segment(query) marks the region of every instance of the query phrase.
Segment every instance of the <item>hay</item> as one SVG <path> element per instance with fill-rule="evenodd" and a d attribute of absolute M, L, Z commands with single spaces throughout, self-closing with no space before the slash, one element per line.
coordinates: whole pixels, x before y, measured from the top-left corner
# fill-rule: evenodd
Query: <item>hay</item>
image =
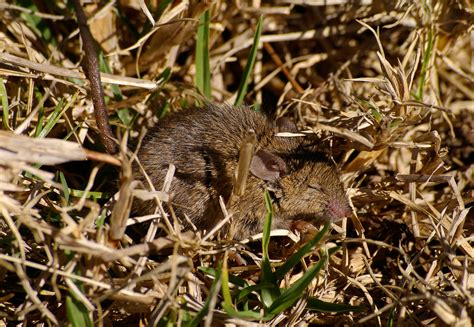
<path fill-rule="evenodd" d="M 474 201 L 474 106 L 472 49 L 473 13 L 469 1 L 412 2 L 342 1 L 302 1 L 218 2 L 175 1 L 161 12 L 155 0 L 84 4 L 90 27 L 108 62 L 102 77 L 112 123 L 123 148 L 119 157 L 103 155 L 88 93 L 88 85 L 79 66 L 83 53 L 73 14 L 64 2 L 48 3 L 24 1 L 19 4 L 0 3 L 0 94 L 2 107 L 0 149 L 0 320 L 4 323 L 60 324 L 71 320 L 73 307 L 99 325 L 153 323 L 160 320 L 180 324 L 211 300 L 204 324 L 252 324 L 223 312 L 220 296 L 211 292 L 212 279 L 196 267 L 214 267 L 227 249 L 239 253 L 246 266 L 229 261 L 229 272 L 252 283 L 260 277 L 261 252 L 251 242 L 245 247 L 216 239 L 214 232 L 180 231 L 176 219 L 166 208 L 173 167 L 163 188 L 144 194 L 131 173 L 131 161 L 138 159 L 125 147 L 129 137 L 139 144 L 139 134 L 166 110 L 177 111 L 201 100 L 194 88 L 194 44 L 200 15 L 211 6 L 210 53 L 213 98 L 217 101 L 233 101 L 252 41 L 258 15 L 265 14 L 260 50 L 246 101 L 259 103 L 295 120 L 308 134 L 318 133 L 339 165 L 353 207 L 353 217 L 334 228 L 329 241 L 343 245 L 322 273 L 310 285 L 306 293 L 329 302 L 364 306 L 366 311 L 336 314 L 308 311 L 305 298 L 264 324 L 297 325 L 313 324 L 424 325 L 472 326 L 474 311 L 474 228 L 472 208 Z M 162 205 L 154 215 L 129 219 L 131 196 L 162 199 Z M 284 279 L 288 287 L 318 257 L 310 256 Z M 114 178 L 121 189 L 120 205 L 114 204 Z M 299 238 L 287 231 L 277 232 L 291 244 Z M 285 259 L 278 250 L 270 254 L 276 265 Z M 123 179 L 119 180 L 115 166 L 120 166 Z M 144 230 L 144 242 L 134 236 Z"/>

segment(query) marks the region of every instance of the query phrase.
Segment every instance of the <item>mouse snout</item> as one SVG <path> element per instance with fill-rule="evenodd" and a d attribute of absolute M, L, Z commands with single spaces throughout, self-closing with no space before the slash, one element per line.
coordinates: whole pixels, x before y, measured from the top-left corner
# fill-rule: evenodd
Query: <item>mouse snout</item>
<path fill-rule="evenodd" d="M 335 222 L 350 216 L 352 212 L 350 207 L 347 203 L 343 203 L 336 201 L 330 201 L 327 206 L 326 212 L 328 216 L 331 220 Z"/>

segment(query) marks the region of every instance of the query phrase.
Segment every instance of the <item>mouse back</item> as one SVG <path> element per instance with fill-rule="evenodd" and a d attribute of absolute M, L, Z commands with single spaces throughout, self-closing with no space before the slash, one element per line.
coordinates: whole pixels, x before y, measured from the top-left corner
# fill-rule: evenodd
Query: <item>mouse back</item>
<path fill-rule="evenodd" d="M 255 151 L 250 167 L 250 172 L 245 192 L 230 210 L 235 212 L 234 223 L 237 227 L 236 238 L 240 239 L 262 231 L 266 208 L 263 199 L 263 190 L 268 189 L 271 193 L 275 209 L 274 228 L 288 228 L 291 222 L 299 219 L 311 221 L 336 221 L 350 214 L 348 204 L 343 187 L 335 169 L 324 155 L 307 146 L 309 142 L 303 137 L 281 137 L 275 135 L 279 127 L 265 116 L 246 107 L 236 108 L 229 105 L 208 104 L 205 108 L 194 108 L 169 116 L 148 133 L 139 152 L 139 158 L 156 189 L 161 189 L 168 165 L 173 164 L 177 167 L 171 187 L 172 203 L 178 216 L 186 215 L 199 229 L 208 229 L 215 225 L 223 216 L 219 205 L 219 195 L 227 202 L 232 192 L 234 173 L 238 163 L 241 144 L 250 129 L 254 131 L 257 139 Z M 138 206 L 138 212 L 149 211 L 154 206 L 149 202 Z M 286 122 L 285 128 L 294 130 L 296 125 Z"/>

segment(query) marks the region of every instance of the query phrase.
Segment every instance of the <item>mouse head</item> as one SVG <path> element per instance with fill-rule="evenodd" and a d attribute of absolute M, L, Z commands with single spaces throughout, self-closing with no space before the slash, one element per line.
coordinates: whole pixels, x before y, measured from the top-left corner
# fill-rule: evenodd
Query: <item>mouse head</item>
<path fill-rule="evenodd" d="M 300 150 L 284 155 L 265 150 L 258 150 L 253 157 L 250 166 L 250 172 L 265 183 L 272 195 L 276 213 L 282 219 L 296 220 L 301 219 L 311 221 L 315 220 L 336 222 L 350 215 L 350 209 L 343 186 L 335 170 L 321 154 Z"/>

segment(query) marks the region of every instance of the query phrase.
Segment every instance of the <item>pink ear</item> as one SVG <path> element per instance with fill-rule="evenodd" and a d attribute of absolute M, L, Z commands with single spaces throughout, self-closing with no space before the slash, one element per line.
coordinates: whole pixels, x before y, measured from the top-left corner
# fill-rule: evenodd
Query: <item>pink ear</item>
<path fill-rule="evenodd" d="M 251 162 L 250 166 L 250 170 L 253 175 L 263 180 L 271 182 L 275 182 L 282 177 L 287 173 L 287 168 L 286 164 L 281 157 L 267 151 L 263 150 L 258 150 L 254 155 Z"/>

